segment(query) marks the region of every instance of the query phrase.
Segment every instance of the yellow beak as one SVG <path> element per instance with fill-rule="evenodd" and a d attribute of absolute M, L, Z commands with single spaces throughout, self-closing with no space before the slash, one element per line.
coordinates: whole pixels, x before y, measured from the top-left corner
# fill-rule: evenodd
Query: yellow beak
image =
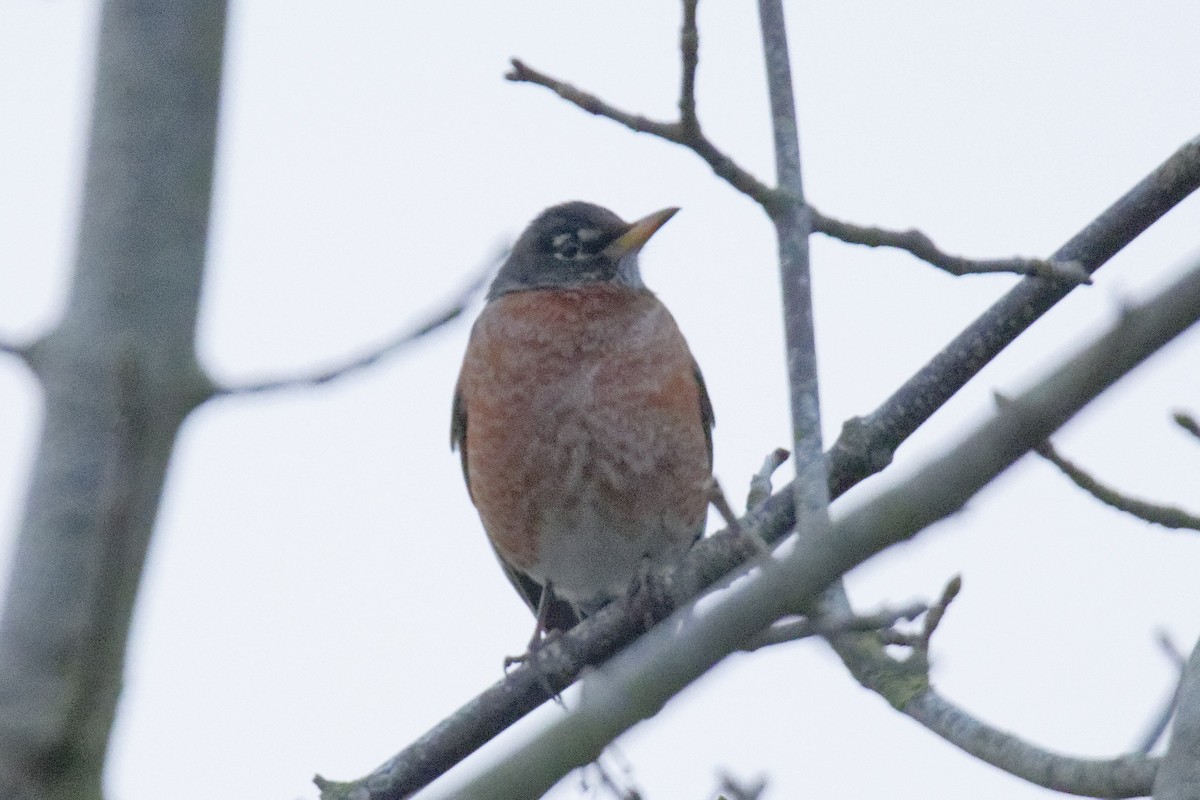
<path fill-rule="evenodd" d="M 629 229 L 606 247 L 601 253 L 614 261 L 618 261 L 629 253 L 637 251 L 673 216 L 681 209 L 675 207 L 660 210 L 634 222 Z"/>

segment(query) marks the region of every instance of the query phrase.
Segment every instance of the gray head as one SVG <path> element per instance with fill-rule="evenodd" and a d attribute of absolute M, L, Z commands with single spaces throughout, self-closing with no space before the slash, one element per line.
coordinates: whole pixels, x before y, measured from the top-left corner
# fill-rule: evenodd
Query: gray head
<path fill-rule="evenodd" d="M 677 208 L 663 209 L 633 223 L 626 223 L 609 210 L 590 203 L 574 201 L 551 207 L 541 213 L 522 233 L 489 289 L 488 300 L 512 292 L 543 288 L 571 288 L 598 283 L 613 283 L 644 290 L 638 266 L 637 256 L 641 248 L 658 229 L 677 212 Z"/>

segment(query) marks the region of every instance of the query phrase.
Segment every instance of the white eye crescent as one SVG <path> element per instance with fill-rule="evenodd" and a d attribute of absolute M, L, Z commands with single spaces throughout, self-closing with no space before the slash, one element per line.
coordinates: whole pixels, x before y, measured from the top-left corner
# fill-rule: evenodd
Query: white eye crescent
<path fill-rule="evenodd" d="M 601 231 L 596 228 L 582 228 L 577 231 L 576 236 L 578 237 L 579 241 L 584 243 L 594 241 L 601 236 Z"/>

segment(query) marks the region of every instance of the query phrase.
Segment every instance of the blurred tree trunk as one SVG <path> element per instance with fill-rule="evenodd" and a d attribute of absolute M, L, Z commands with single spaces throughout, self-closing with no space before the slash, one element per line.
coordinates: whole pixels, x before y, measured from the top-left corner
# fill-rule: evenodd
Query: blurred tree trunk
<path fill-rule="evenodd" d="M 91 126 L 73 282 L 62 322 L 21 353 L 44 388 L 45 416 L 0 625 L 0 798 L 100 798 L 103 763 L 121 686 L 124 655 L 133 605 L 175 436 L 185 415 L 209 394 L 208 383 L 194 360 L 194 329 L 205 255 L 226 8 L 223 0 L 108 0 L 102 8 Z"/>

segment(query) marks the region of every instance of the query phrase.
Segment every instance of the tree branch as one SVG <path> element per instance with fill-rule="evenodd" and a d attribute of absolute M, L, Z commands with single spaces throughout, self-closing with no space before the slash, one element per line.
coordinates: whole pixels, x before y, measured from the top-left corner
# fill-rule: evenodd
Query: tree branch
<path fill-rule="evenodd" d="M 889 628 L 901 621 L 911 621 L 930 610 L 925 603 L 913 603 L 898 609 L 883 609 L 872 614 L 843 617 L 828 617 L 804 618 L 781 621 L 755 634 L 740 647 L 741 651 L 750 652 L 769 646 L 797 641 L 815 636 L 826 636 L 839 633 L 878 631 Z"/>
<path fill-rule="evenodd" d="M 1090 276 L 1078 263 L 1018 257 L 1003 259 L 975 260 L 942 252 L 927 235 L 918 230 L 894 231 L 876 227 L 859 226 L 831 218 L 813 208 L 813 230 L 844 242 L 872 247 L 889 247 L 904 250 L 918 258 L 955 276 L 989 273 L 1013 273 L 1061 281 L 1073 285 L 1092 283 Z"/>
<path fill-rule="evenodd" d="M 1110 759 L 1075 758 L 1056 753 L 1034 746 L 1007 732 L 981 722 L 949 703 L 932 688 L 927 688 L 903 706 L 904 713 L 947 741 L 985 762 L 1031 783 L 1056 791 L 1089 797 L 1110 798 L 1140 797 L 1148 795 L 1159 761 L 1136 752 Z"/>
<path fill-rule="evenodd" d="M 1175 715 L 1169 745 L 1154 782 L 1154 800 L 1195 800 L 1200 782 L 1200 641 L 1191 654 L 1178 693 Z"/>
<path fill-rule="evenodd" d="M 830 501 L 822 441 L 817 362 L 816 357 L 809 258 L 809 240 L 812 230 L 811 212 L 804 200 L 799 143 L 786 30 L 781 0 L 760 0 L 758 6 L 769 94 L 778 186 L 777 190 L 790 200 L 774 209 L 764 206 L 774 223 L 778 244 L 787 367 L 793 440 L 793 460 L 796 476 L 791 486 L 796 510 L 797 526 L 807 536 L 823 536 L 829 528 L 828 505 Z"/>
<path fill-rule="evenodd" d="M 1165 631 L 1160 631 L 1158 640 L 1162 649 L 1179 673 L 1169 696 L 1136 747 L 1136 751 L 1145 754 L 1150 753 L 1166 731 L 1178 705 L 1181 686 L 1186 674 L 1187 658 L 1179 652 Z"/>
<path fill-rule="evenodd" d="M 614 121 L 636 132 L 648 134 L 686 147 L 708 163 L 714 172 L 736 189 L 760 203 L 766 210 L 777 209 L 786 201 L 783 196 L 763 183 L 721 151 L 704 135 L 695 111 L 695 73 L 698 63 L 698 35 L 695 23 L 696 2 L 689 0 L 684 3 L 684 23 L 680 32 L 682 73 L 680 104 L 681 120 L 670 122 L 656 121 L 618 109 L 595 96 L 532 68 L 519 59 L 511 59 L 513 69 L 504 76 L 510 81 L 532 83 L 549 89 L 565 100 L 585 111 Z"/>
<path fill-rule="evenodd" d="M 130 0 L 108 0 L 101 5 L 87 152 L 71 286 L 62 321 L 25 351 L 43 390 L 45 412 L 0 620 L 0 796 L 8 800 L 101 799 L 102 772 L 122 683 L 125 651 L 134 604 L 176 434 L 185 416 L 205 397 L 206 383 L 195 361 L 194 333 L 206 248 L 226 12 L 224 0 L 184 0 L 169 6 Z"/>
<path fill-rule="evenodd" d="M 237 396 L 300 388 L 307 388 L 320 386 L 371 366 L 392 355 L 460 317 L 478 294 L 487 284 L 496 268 L 507 256 L 508 249 L 507 245 L 486 261 L 486 266 L 475 277 L 440 310 L 435 312 L 427 319 L 398 334 L 390 340 L 357 356 L 348 359 L 337 365 L 312 372 L 239 385 L 216 387 L 212 396 Z"/>
<path fill-rule="evenodd" d="M 1046 441 L 1035 448 L 1035 452 L 1054 465 L 1079 487 L 1104 504 L 1150 523 L 1174 529 L 1200 530 L 1200 518 L 1176 507 L 1156 504 L 1129 497 L 1112 488 L 1101 483 L 1081 468 L 1059 454 L 1050 442 Z"/>

